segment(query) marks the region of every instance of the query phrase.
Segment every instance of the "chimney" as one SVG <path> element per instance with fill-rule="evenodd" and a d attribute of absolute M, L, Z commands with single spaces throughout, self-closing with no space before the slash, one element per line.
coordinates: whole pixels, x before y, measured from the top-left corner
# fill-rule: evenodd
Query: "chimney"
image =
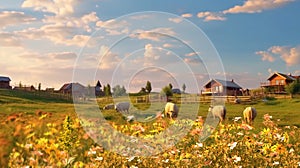
<path fill-rule="evenodd" d="M 234 83 L 234 79 L 232 79 L 231 82 Z"/>
<path fill-rule="evenodd" d="M 291 72 L 290 74 L 289 72 L 288 76 L 292 76 Z"/>

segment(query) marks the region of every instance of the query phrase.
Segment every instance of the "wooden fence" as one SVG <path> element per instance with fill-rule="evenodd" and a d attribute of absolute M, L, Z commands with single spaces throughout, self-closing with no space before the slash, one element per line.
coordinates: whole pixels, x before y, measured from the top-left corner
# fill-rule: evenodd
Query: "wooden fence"
<path fill-rule="evenodd" d="M 187 103 L 209 103 L 215 101 L 223 101 L 229 103 L 233 103 L 236 98 L 235 96 L 212 96 L 186 95 L 182 95 L 180 96 L 175 96 L 171 97 L 172 101 L 176 102 Z M 145 95 L 143 96 L 139 96 L 135 97 L 135 103 L 139 103 L 156 102 L 166 102 L 167 98 L 165 96 L 155 95 Z M 251 100 L 251 96 L 236 96 L 243 102 L 250 102 Z"/>

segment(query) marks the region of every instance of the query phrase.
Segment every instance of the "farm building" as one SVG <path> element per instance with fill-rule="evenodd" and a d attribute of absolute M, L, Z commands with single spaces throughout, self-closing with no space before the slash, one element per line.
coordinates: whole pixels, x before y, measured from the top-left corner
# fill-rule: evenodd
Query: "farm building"
<path fill-rule="evenodd" d="M 285 93 L 285 86 L 289 84 L 298 79 L 300 79 L 300 76 L 294 76 L 290 74 L 285 74 L 277 72 L 274 73 L 267 78 L 268 82 L 261 83 L 261 87 L 262 87 L 270 91 L 270 92 L 279 93 Z"/>
<path fill-rule="evenodd" d="M 100 96 L 104 96 L 104 92 L 103 91 L 101 88 L 102 86 L 99 80 L 98 80 L 96 84 L 96 86 L 89 86 L 86 88 L 88 96 L 89 95 Z"/>
<path fill-rule="evenodd" d="M 0 88 L 3 89 L 11 89 L 10 82 L 11 81 L 9 77 L 1 76 L 0 77 Z"/>
<path fill-rule="evenodd" d="M 18 87 L 14 87 L 13 90 L 17 90 L 28 91 L 36 91 L 35 87 L 32 85 L 30 86 L 24 86 Z"/>
<path fill-rule="evenodd" d="M 67 83 L 63 85 L 59 90 L 60 93 L 67 94 L 76 94 L 81 95 L 85 94 L 86 91 L 85 86 L 81 85 L 83 84 L 77 83 Z"/>
<path fill-rule="evenodd" d="M 238 96 L 242 95 L 242 87 L 235 83 L 234 80 L 228 81 L 217 79 L 211 79 L 209 82 L 204 85 L 204 91 L 201 93 L 204 95 L 220 95 L 220 96 L 224 95 L 233 96 Z"/>

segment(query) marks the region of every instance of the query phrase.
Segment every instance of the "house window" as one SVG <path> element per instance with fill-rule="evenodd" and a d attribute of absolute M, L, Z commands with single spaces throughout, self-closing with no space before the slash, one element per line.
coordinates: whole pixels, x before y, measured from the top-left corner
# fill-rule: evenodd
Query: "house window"
<path fill-rule="evenodd" d="M 278 85 L 280 84 L 280 80 L 275 80 L 275 84 Z"/>
<path fill-rule="evenodd" d="M 284 83 L 284 80 L 281 80 L 280 83 L 282 85 L 284 85 L 285 81 Z"/>

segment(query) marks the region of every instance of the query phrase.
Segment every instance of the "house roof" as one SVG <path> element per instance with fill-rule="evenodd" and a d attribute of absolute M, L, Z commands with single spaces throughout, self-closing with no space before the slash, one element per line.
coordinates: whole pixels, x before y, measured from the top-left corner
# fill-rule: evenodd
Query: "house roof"
<path fill-rule="evenodd" d="M 5 82 L 10 82 L 11 81 L 9 77 L 0 76 L 0 81 Z"/>
<path fill-rule="evenodd" d="M 270 80 L 274 77 L 276 76 L 280 76 L 285 79 L 288 80 L 292 81 L 296 80 L 295 77 L 285 74 L 277 72 L 274 73 L 267 79 Z"/>
<path fill-rule="evenodd" d="M 205 87 L 210 84 L 210 83 L 214 81 L 218 83 L 223 86 L 227 87 L 234 88 L 242 89 L 242 87 L 237 84 L 233 81 L 227 81 L 219 79 L 211 79 L 205 86 Z"/>
<path fill-rule="evenodd" d="M 67 83 L 65 84 L 59 89 L 60 91 L 65 90 L 71 90 L 73 86 L 75 88 L 73 89 L 77 89 L 76 90 L 80 88 L 84 88 L 84 86 L 79 83 Z"/>

